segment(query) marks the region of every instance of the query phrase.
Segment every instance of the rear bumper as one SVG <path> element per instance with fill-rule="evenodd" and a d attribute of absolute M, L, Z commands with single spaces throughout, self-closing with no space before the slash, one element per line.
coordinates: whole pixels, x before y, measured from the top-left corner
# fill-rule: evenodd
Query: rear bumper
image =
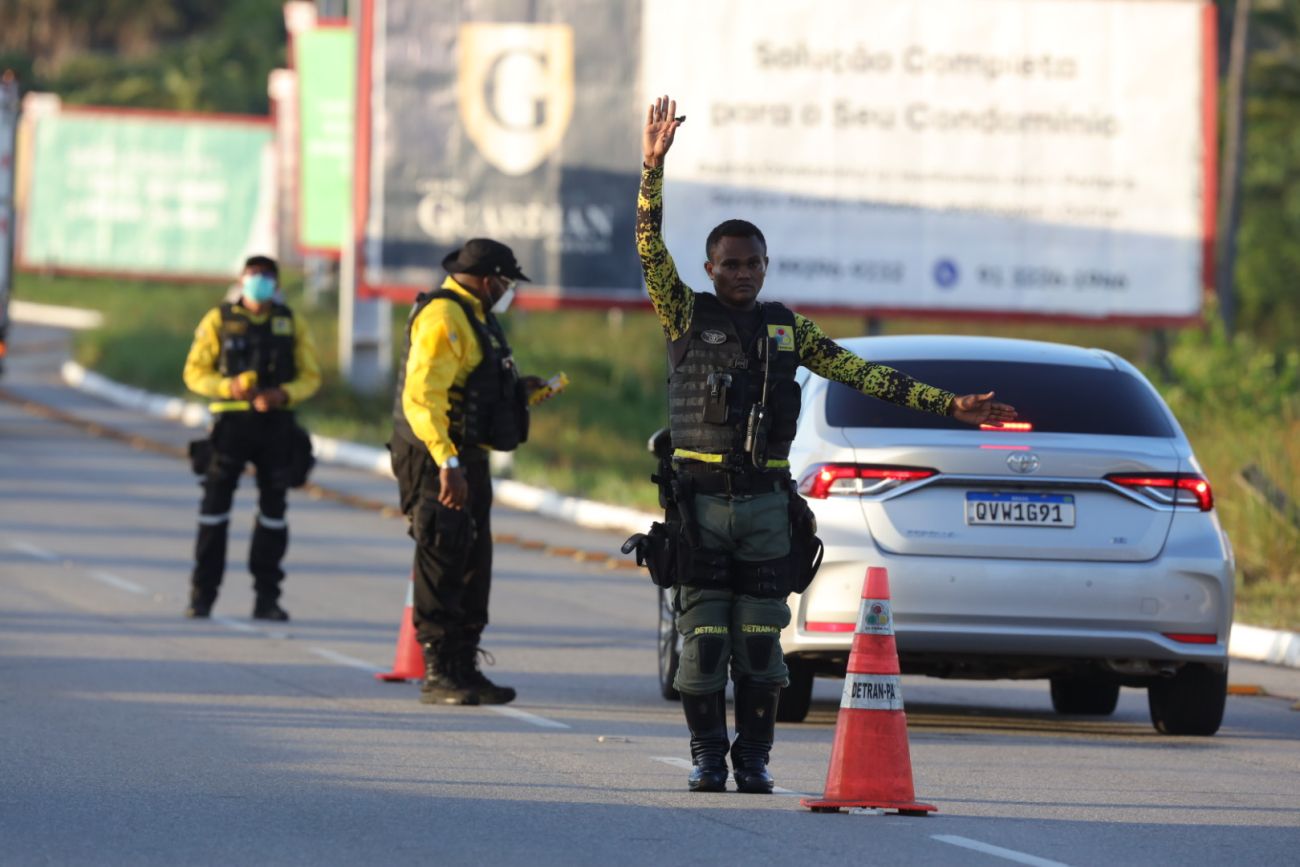
<path fill-rule="evenodd" d="M 888 568 L 898 649 L 905 668 L 932 670 L 947 660 L 958 671 L 965 666 L 976 676 L 998 676 L 997 669 L 1015 670 L 1014 660 L 1106 661 L 1223 664 L 1226 660 L 1232 612 L 1233 578 L 1230 563 L 1220 559 L 1164 557 L 1143 563 L 1116 563 L 1027 560 L 990 560 L 889 555 L 870 549 L 832 551 L 813 585 L 802 596 L 790 598 L 794 615 L 781 640 L 788 655 L 828 659 L 849 649 L 853 633 L 819 631 L 816 624 L 846 624 L 855 620 L 867 565 Z M 1169 637 L 1173 635 L 1213 636 L 1213 643 L 1190 643 Z"/>

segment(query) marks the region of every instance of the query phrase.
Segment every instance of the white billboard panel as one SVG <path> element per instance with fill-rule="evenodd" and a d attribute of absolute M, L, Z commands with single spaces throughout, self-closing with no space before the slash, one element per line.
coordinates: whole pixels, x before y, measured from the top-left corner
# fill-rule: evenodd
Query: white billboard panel
<path fill-rule="evenodd" d="M 761 0 L 738 3 L 656 0 L 643 6 L 642 103 L 668 92 L 687 119 L 666 162 L 665 236 L 688 284 L 702 284 L 703 240 L 712 226 L 732 216 L 748 219 L 764 230 L 772 260 L 764 296 L 797 304 L 874 310 L 1174 321 L 1199 315 L 1206 264 L 1204 254 L 1213 217 L 1213 20 L 1205 3 L 1114 0 L 822 0 L 809 4 Z"/>

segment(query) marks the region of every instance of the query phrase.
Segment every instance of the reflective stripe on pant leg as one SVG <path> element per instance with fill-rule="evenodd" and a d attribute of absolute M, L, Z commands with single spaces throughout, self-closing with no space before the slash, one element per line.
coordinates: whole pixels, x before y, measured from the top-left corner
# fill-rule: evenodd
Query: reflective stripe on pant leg
<path fill-rule="evenodd" d="M 730 625 L 733 594 L 726 590 L 707 590 L 678 585 L 674 590 L 678 595 L 677 627 L 683 638 L 683 647 L 674 686 L 679 691 L 686 694 L 707 694 L 725 689 L 732 652 Z"/>
<path fill-rule="evenodd" d="M 788 668 L 785 663 L 779 639 L 781 630 L 790 623 L 791 613 L 785 599 L 763 598 L 744 595 L 737 598 L 731 612 L 733 678 L 738 681 L 747 679 L 754 683 L 788 685 Z"/>

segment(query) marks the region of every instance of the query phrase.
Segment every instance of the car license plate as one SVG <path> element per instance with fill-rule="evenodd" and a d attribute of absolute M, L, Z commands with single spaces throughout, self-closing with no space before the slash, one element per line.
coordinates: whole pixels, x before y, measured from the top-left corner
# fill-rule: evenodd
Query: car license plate
<path fill-rule="evenodd" d="M 966 521 L 968 525 L 1057 527 L 1071 528 L 1075 526 L 1075 505 L 1073 495 L 984 492 L 966 492 Z"/>

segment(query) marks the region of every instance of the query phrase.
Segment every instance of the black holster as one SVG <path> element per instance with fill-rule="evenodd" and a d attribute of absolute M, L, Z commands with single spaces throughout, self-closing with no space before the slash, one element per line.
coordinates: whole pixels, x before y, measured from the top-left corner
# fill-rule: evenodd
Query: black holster
<path fill-rule="evenodd" d="M 789 512 L 791 532 L 790 571 L 790 592 L 802 593 L 809 587 L 822 563 L 824 552 L 823 542 L 816 535 L 817 525 L 815 516 L 805 500 L 792 488 L 790 492 Z"/>
<path fill-rule="evenodd" d="M 298 488 L 305 485 L 316 462 L 310 435 L 304 428 L 295 421 L 292 425 L 290 433 L 290 442 L 288 476 L 288 483 L 290 488 Z"/>
<path fill-rule="evenodd" d="M 648 533 L 639 533 L 627 538 L 621 549 L 624 554 L 634 553 L 637 565 L 648 569 L 652 582 L 658 587 L 667 588 L 676 583 L 678 551 L 680 544 L 680 527 L 669 523 L 653 522 Z"/>
<path fill-rule="evenodd" d="M 188 454 L 192 472 L 196 475 L 202 476 L 206 475 L 211 464 L 214 452 L 211 436 L 200 439 L 190 441 L 188 445 Z"/>

